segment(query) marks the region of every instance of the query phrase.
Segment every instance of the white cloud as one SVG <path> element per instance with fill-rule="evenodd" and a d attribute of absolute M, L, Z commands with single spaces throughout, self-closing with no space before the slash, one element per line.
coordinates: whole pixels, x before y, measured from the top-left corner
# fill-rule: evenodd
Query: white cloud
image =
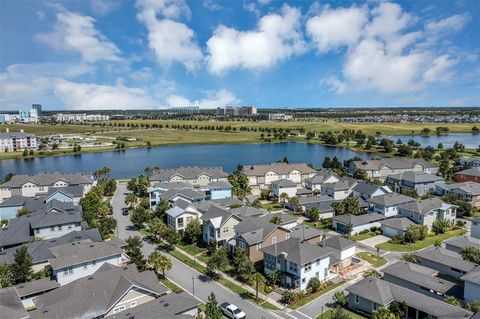
<path fill-rule="evenodd" d="M 429 22 L 426 26 L 426 29 L 433 34 L 437 34 L 443 32 L 456 31 L 460 31 L 470 19 L 470 15 L 467 13 L 463 14 L 458 14 L 441 20 Z"/>
<path fill-rule="evenodd" d="M 35 36 L 37 40 L 47 44 L 58 50 L 74 52 L 80 54 L 83 60 L 89 62 L 94 62 L 102 60 L 107 61 L 118 61 L 122 60 L 119 56 L 120 52 L 116 45 L 104 37 L 102 33 L 97 30 L 94 25 L 95 21 L 92 17 L 82 15 L 75 13 L 66 11 L 57 13 L 57 20 L 51 33 L 39 34 Z"/>
<path fill-rule="evenodd" d="M 395 3 L 382 2 L 371 11 L 373 19 L 367 26 L 365 32 L 368 37 L 378 37 L 384 39 L 388 39 L 396 36 L 399 32 L 407 27 L 414 19 L 412 16 L 402 10 L 401 6 Z"/>
<path fill-rule="evenodd" d="M 244 69 L 263 69 L 271 67 L 297 54 L 303 53 L 306 48 L 300 28 L 300 22 L 301 14 L 299 9 L 284 5 L 281 10 L 281 14 L 268 14 L 260 19 L 256 29 L 251 31 L 239 31 L 233 28 L 229 28 L 223 25 L 216 28 L 213 35 L 207 42 L 207 48 L 208 54 L 207 61 L 209 71 L 214 74 L 221 74 L 229 70 L 237 68 Z"/>
<path fill-rule="evenodd" d="M 332 76 L 325 78 L 320 81 L 320 84 L 324 84 L 330 86 L 329 91 L 339 94 L 346 92 L 347 88 L 347 84 L 341 81 L 337 78 L 335 76 Z"/>
<path fill-rule="evenodd" d="M 344 45 L 349 46 L 354 44 L 358 41 L 362 34 L 362 29 L 368 20 L 368 11 L 366 7 L 359 7 L 341 8 L 333 10 L 328 7 L 326 7 L 321 13 L 308 19 L 306 25 L 307 34 L 311 37 L 319 52 L 323 53 Z"/>
<path fill-rule="evenodd" d="M 211 11 L 216 11 L 222 9 L 222 6 L 213 0 L 203 0 L 202 4 L 203 6 L 204 7 Z"/>
<path fill-rule="evenodd" d="M 456 65 L 458 61 L 452 59 L 446 54 L 435 58 L 430 66 L 423 75 L 423 80 L 428 83 L 435 82 L 445 82 L 451 79 L 452 75 L 452 68 Z"/>
<path fill-rule="evenodd" d="M 197 68 L 202 58 L 202 53 L 198 45 L 194 40 L 194 32 L 186 24 L 169 19 L 158 19 L 156 14 L 160 14 L 166 17 L 172 18 L 187 14 L 186 10 L 189 9 L 183 1 L 162 1 L 145 0 L 137 2 L 140 10 L 137 16 L 140 21 L 144 23 L 148 30 L 149 47 L 153 49 L 160 64 L 167 66 L 174 62 L 180 62 L 189 70 L 193 70 Z"/>
<path fill-rule="evenodd" d="M 188 98 L 178 95 L 173 95 L 169 96 L 166 100 L 167 105 L 171 107 L 199 106 L 201 108 L 205 108 L 209 109 L 219 107 L 238 104 L 240 101 L 234 94 L 227 90 L 223 89 L 216 91 L 208 92 L 207 97 L 203 99 L 199 100 L 189 100 Z"/>
<path fill-rule="evenodd" d="M 54 93 L 67 109 L 114 109 L 151 108 L 156 106 L 157 104 L 147 91 L 141 88 L 127 87 L 120 83 L 113 86 L 109 85 L 101 85 L 93 83 L 78 83 L 62 79 L 56 79 L 53 85 L 53 89 Z"/>
<path fill-rule="evenodd" d="M 119 1 L 109 0 L 91 0 L 90 3 L 92 10 L 93 11 L 98 15 L 102 16 L 106 15 L 111 12 L 118 8 L 121 3 Z"/>

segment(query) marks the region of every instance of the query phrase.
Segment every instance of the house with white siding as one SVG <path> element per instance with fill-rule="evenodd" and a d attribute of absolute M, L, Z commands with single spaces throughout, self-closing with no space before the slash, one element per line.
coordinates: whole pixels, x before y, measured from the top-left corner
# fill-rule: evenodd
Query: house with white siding
<path fill-rule="evenodd" d="M 287 194 L 288 198 L 295 197 L 297 193 L 297 184 L 292 181 L 288 179 L 279 179 L 281 180 L 272 181 L 270 187 L 270 188 L 272 195 L 278 198 L 284 193 Z"/>
<path fill-rule="evenodd" d="M 312 177 L 306 178 L 305 181 L 305 187 L 313 191 L 316 191 L 320 193 L 322 189 L 322 185 L 326 183 L 332 183 L 340 181 L 340 176 L 339 176 L 333 172 L 328 170 L 322 170 L 317 173 Z"/>
<path fill-rule="evenodd" d="M 411 197 L 404 195 L 396 193 L 389 193 L 382 195 L 373 197 L 368 200 L 369 210 L 382 214 L 386 217 L 390 217 L 398 215 L 398 205 L 410 202 L 415 201 L 415 199 Z"/>
<path fill-rule="evenodd" d="M 418 200 L 398 205 L 398 214 L 403 217 L 406 217 L 418 224 L 424 225 L 431 229 L 435 221 L 439 219 L 445 219 L 449 221 L 453 224 L 456 218 L 456 212 L 457 206 L 446 203 L 438 198 L 429 198 L 431 199 Z"/>
<path fill-rule="evenodd" d="M 349 168 L 349 174 L 354 175 L 357 170 L 362 170 L 366 172 L 368 178 L 373 179 L 371 178 L 385 180 L 388 176 L 409 171 L 414 171 L 423 172 L 431 174 L 436 174 L 438 171 L 438 165 L 428 162 L 422 159 L 400 158 L 384 158 L 382 159 L 355 161 L 351 161 Z"/>
<path fill-rule="evenodd" d="M 206 186 L 207 184 L 219 181 L 227 181 L 228 175 L 221 167 L 209 167 L 187 166 L 183 166 L 183 167 L 167 169 L 160 169 L 154 174 L 150 177 L 150 181 L 155 182 L 165 183 L 174 182 L 181 182 L 190 184 L 190 185 L 199 187 L 202 186 Z"/>
<path fill-rule="evenodd" d="M 397 192 L 402 193 L 409 190 L 414 191 L 419 195 L 423 195 L 429 192 L 434 192 L 437 184 L 444 182 L 444 178 L 439 176 L 423 172 L 424 171 L 408 171 L 402 173 L 390 175 L 387 177 L 385 183 L 390 186 L 391 186 L 393 190 Z"/>
<path fill-rule="evenodd" d="M 178 232 L 182 234 L 185 230 L 188 224 L 192 221 L 196 219 L 200 219 L 203 213 L 188 202 L 184 200 L 180 199 L 175 202 L 170 209 L 166 210 L 167 226 L 174 229 Z"/>
<path fill-rule="evenodd" d="M 211 205 L 207 212 L 202 215 L 201 219 L 203 223 L 203 233 L 202 238 L 205 243 L 209 243 L 214 240 L 218 245 L 224 245 L 231 239 L 235 236 L 235 228 L 242 220 L 242 218 L 236 215 L 231 211 L 225 208 L 223 208 L 217 205 Z"/>
<path fill-rule="evenodd" d="M 331 197 L 335 200 L 342 200 L 349 196 L 353 191 L 354 187 L 358 184 L 358 180 L 352 178 L 346 177 L 342 177 L 339 181 L 331 183 L 323 183 L 322 188 L 321 194 L 326 195 Z"/>

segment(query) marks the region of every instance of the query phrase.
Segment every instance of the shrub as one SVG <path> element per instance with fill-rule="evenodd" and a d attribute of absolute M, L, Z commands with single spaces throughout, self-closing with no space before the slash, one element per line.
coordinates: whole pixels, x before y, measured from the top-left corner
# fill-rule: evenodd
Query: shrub
<path fill-rule="evenodd" d="M 273 287 L 272 286 L 268 286 L 268 285 L 264 287 L 264 292 L 267 294 L 271 293 L 273 291 Z"/>
<path fill-rule="evenodd" d="M 372 226 L 370 229 L 371 232 L 375 232 L 378 228 L 376 226 Z"/>
<path fill-rule="evenodd" d="M 369 230 L 367 229 L 360 231 L 359 234 L 364 234 L 369 233 Z"/>
<path fill-rule="evenodd" d="M 311 292 L 316 292 L 321 288 L 321 284 L 319 278 L 315 277 L 314 277 L 310 279 L 307 285 L 307 289 L 311 289 L 313 291 Z"/>
<path fill-rule="evenodd" d="M 377 235 L 381 235 L 382 233 L 382 231 L 380 230 L 376 230 L 375 233 Z"/>

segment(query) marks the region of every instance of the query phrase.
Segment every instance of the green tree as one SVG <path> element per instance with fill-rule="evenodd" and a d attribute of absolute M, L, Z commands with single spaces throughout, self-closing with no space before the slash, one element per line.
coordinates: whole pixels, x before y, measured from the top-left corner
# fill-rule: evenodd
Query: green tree
<path fill-rule="evenodd" d="M 475 300 L 477 301 L 468 302 L 466 306 L 468 310 L 474 312 L 474 313 L 479 312 L 480 312 L 480 300 Z"/>
<path fill-rule="evenodd" d="M 155 217 L 148 223 L 148 227 L 151 232 L 153 236 L 153 240 L 156 242 L 158 242 L 160 240 L 161 236 L 165 230 L 167 226 L 165 224 L 160 218 L 156 217 Z"/>
<path fill-rule="evenodd" d="M 337 305 L 341 306 L 345 306 L 347 303 L 347 297 L 346 297 L 344 292 L 342 291 L 337 291 L 334 295 L 332 299 L 336 302 Z"/>
<path fill-rule="evenodd" d="M 188 242 L 193 243 L 198 243 L 202 236 L 203 229 L 199 219 L 192 219 L 187 225 L 185 229 L 185 233 L 184 235 Z"/>
<path fill-rule="evenodd" d="M 12 265 L 12 269 L 13 277 L 16 283 L 22 283 L 30 280 L 33 273 L 32 268 L 32 257 L 28 251 L 27 246 L 23 245 L 15 252 L 14 259 L 14 264 Z"/>
<path fill-rule="evenodd" d="M 220 248 L 213 252 L 210 258 L 207 263 L 206 271 L 208 275 L 214 278 L 218 278 L 219 276 L 219 272 L 224 271 L 228 266 L 228 261 L 227 250 L 224 246 Z"/>
<path fill-rule="evenodd" d="M 404 317 L 406 312 L 407 306 L 408 305 L 404 302 L 399 302 L 395 300 L 393 301 L 392 301 L 388 307 L 388 308 L 390 311 L 392 313 L 399 319 Z"/>
<path fill-rule="evenodd" d="M 171 270 L 172 266 L 172 263 L 170 259 L 166 256 L 157 251 L 153 251 L 149 256 L 148 259 L 148 263 L 151 268 L 157 273 L 157 275 L 160 271 L 165 279 L 165 271 L 167 270 Z"/>
<path fill-rule="evenodd" d="M 282 218 L 279 216 L 273 216 L 269 221 L 269 222 L 277 225 L 281 225 L 283 222 Z"/>
<path fill-rule="evenodd" d="M 134 225 L 138 228 L 142 228 L 147 221 L 149 221 L 153 214 L 150 210 L 147 210 L 142 207 L 139 206 L 134 209 L 130 214 L 130 219 Z"/>
<path fill-rule="evenodd" d="M 460 301 L 456 298 L 453 296 L 446 296 L 444 299 L 445 302 L 450 304 L 454 306 L 460 307 L 461 305 Z"/>
<path fill-rule="evenodd" d="M 331 317 L 328 319 L 351 319 L 351 317 L 349 315 L 342 307 L 338 306 L 336 307 L 335 307 L 331 314 Z"/>
<path fill-rule="evenodd" d="M 412 263 L 419 263 L 420 261 L 419 259 L 415 254 L 411 253 L 403 253 L 401 257 L 401 261 L 402 260 Z"/>
<path fill-rule="evenodd" d="M 460 254 L 464 260 L 468 261 L 473 263 L 480 264 L 480 249 L 476 248 L 472 246 L 467 246 L 460 251 Z"/>
<path fill-rule="evenodd" d="M 215 293 L 211 292 L 208 298 L 208 300 L 205 306 L 205 313 L 206 319 L 223 319 L 223 315 L 222 310 L 217 301 L 216 298 Z"/>
<path fill-rule="evenodd" d="M 398 319 L 395 314 L 394 314 L 388 309 L 384 307 L 381 307 L 374 311 L 372 315 L 372 319 Z"/>
<path fill-rule="evenodd" d="M 102 201 L 102 197 L 99 193 L 98 188 L 94 187 L 80 200 L 80 204 L 82 207 L 82 218 L 91 226 L 94 224 L 97 217 L 97 214 Z"/>
<path fill-rule="evenodd" d="M 127 242 L 127 246 L 125 248 L 125 253 L 129 256 L 130 260 L 130 263 L 134 263 L 137 267 L 139 271 L 144 271 L 146 267 L 146 261 L 144 257 L 141 248 L 142 250 L 143 244 L 142 240 L 139 236 L 135 236 L 133 237 L 129 236 L 129 238 L 125 241 Z"/>
<path fill-rule="evenodd" d="M 260 200 L 260 198 L 259 200 L 258 198 L 254 200 L 252 204 L 252 207 L 260 209 L 261 207 L 262 209 L 262 204 Z"/>
<path fill-rule="evenodd" d="M 0 287 L 4 288 L 13 285 L 14 281 L 14 274 L 11 265 L 4 263 L 0 263 Z"/>
<path fill-rule="evenodd" d="M 229 175 L 228 180 L 232 186 L 233 191 L 234 195 L 235 195 L 240 198 L 244 198 L 247 196 L 246 195 L 250 194 L 251 190 L 247 176 L 241 175 L 237 172 L 232 173 L 234 174 Z"/>
<path fill-rule="evenodd" d="M 319 212 L 317 208 L 313 207 L 310 211 L 309 213 L 309 217 L 315 222 L 319 220 L 319 216 L 320 216 Z"/>
<path fill-rule="evenodd" d="M 31 210 L 25 207 L 22 208 L 17 211 L 17 212 L 16 216 L 19 217 L 29 214 L 32 212 Z"/>
<path fill-rule="evenodd" d="M 372 268 L 373 269 L 370 269 L 364 272 L 363 275 L 365 277 L 369 277 L 380 278 L 381 276 L 381 275 L 377 270 Z"/>
<path fill-rule="evenodd" d="M 361 180 L 366 180 L 368 179 L 368 175 L 366 171 L 361 169 L 357 169 L 354 174 L 353 177 L 353 178 Z"/>
<path fill-rule="evenodd" d="M 353 226 L 352 223 L 348 223 L 350 224 L 346 225 L 345 230 L 345 234 L 346 232 L 347 237 L 350 237 L 353 230 Z"/>
<path fill-rule="evenodd" d="M 165 218 L 166 212 L 170 207 L 168 201 L 162 199 L 157 205 L 154 212 L 155 216 L 159 217 L 160 218 L 165 221 Z"/>
<path fill-rule="evenodd" d="M 255 283 L 255 296 L 258 301 L 258 299 L 259 289 L 260 285 L 264 284 L 266 280 L 265 277 L 261 274 L 257 272 L 255 272 L 253 276 L 253 279 Z"/>
<path fill-rule="evenodd" d="M 162 234 L 162 238 L 168 245 L 166 248 L 169 250 L 174 250 L 177 244 L 180 242 L 181 238 L 180 234 L 174 229 L 169 227 L 167 227 Z"/>
<path fill-rule="evenodd" d="M 147 192 L 149 185 L 150 187 L 150 182 L 147 176 L 141 175 L 140 175 L 137 180 L 136 191 L 137 195 L 141 197 L 144 197 L 148 195 L 148 192 Z"/>
<path fill-rule="evenodd" d="M 442 234 L 444 233 L 452 227 L 451 223 L 448 219 L 442 218 L 443 219 L 438 219 L 433 223 L 432 228 L 436 235 L 437 234 Z"/>
<path fill-rule="evenodd" d="M 263 200 L 267 200 L 270 194 L 270 189 L 266 188 L 265 188 L 261 190 L 260 197 Z"/>
<path fill-rule="evenodd" d="M 309 289 L 313 292 L 316 292 L 320 290 L 321 284 L 321 283 L 318 277 L 313 277 L 308 281 L 307 285 L 307 289 Z"/>
<path fill-rule="evenodd" d="M 240 278 L 241 281 L 246 282 L 250 281 L 255 270 L 254 267 L 253 263 L 249 258 L 245 249 L 237 248 L 234 255 L 233 262 L 236 271 L 236 275 Z"/>
<path fill-rule="evenodd" d="M 136 194 L 137 192 L 137 178 L 134 177 L 129 180 L 127 184 L 127 190 L 131 191 L 131 192 Z"/>
<path fill-rule="evenodd" d="M 291 209 L 292 207 L 295 214 L 299 208 L 300 204 L 300 202 L 298 198 L 299 197 L 293 197 L 289 199 L 289 203 L 291 207 Z"/>
<path fill-rule="evenodd" d="M 282 205 L 285 209 L 285 203 L 288 198 L 288 194 L 286 193 L 281 193 L 279 199 L 281 200 L 282 204 Z"/>
<path fill-rule="evenodd" d="M 109 238 L 109 235 L 112 234 L 117 226 L 117 220 L 111 217 L 104 217 L 106 218 L 101 218 L 99 224 L 99 231 L 102 237 L 102 239 L 105 239 Z"/>

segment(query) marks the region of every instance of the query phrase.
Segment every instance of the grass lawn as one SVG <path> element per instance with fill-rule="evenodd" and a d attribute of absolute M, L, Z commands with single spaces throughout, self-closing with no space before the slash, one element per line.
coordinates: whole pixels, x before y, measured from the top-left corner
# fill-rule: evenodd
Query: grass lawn
<path fill-rule="evenodd" d="M 367 232 L 369 233 L 360 234 L 353 236 L 352 236 L 348 238 L 355 241 L 359 241 L 363 240 L 376 236 L 376 233 L 372 232 Z"/>
<path fill-rule="evenodd" d="M 344 308 L 344 310 L 348 315 L 350 319 L 365 319 L 368 318 L 361 315 Z M 329 309 L 322 314 L 316 317 L 316 319 L 328 319 L 332 318 L 333 310 L 334 309 Z"/>
<path fill-rule="evenodd" d="M 227 288 L 231 290 L 239 295 L 243 298 L 245 298 L 255 303 L 268 310 L 280 310 L 279 308 L 274 305 L 269 303 L 266 301 L 262 299 L 256 299 L 254 294 L 248 291 L 240 286 L 237 285 L 224 278 L 219 278 L 218 282 Z"/>
<path fill-rule="evenodd" d="M 442 242 L 447 239 L 461 235 L 465 233 L 465 229 L 455 229 L 457 230 L 452 230 L 442 234 L 430 236 L 425 239 L 421 241 L 418 241 L 412 244 L 396 244 L 391 242 L 391 241 L 375 246 L 383 250 L 399 252 L 414 252 L 432 245 L 437 241 L 441 241 Z"/>
<path fill-rule="evenodd" d="M 182 289 L 173 282 L 166 278 L 159 276 L 159 281 L 172 291 L 177 294 L 183 292 L 183 289 Z"/>
<path fill-rule="evenodd" d="M 285 208 L 282 205 L 276 202 L 273 203 L 265 204 L 264 204 L 261 206 L 265 209 L 272 211 L 282 210 Z"/>
<path fill-rule="evenodd" d="M 344 284 L 346 282 L 343 280 L 336 284 L 332 284 L 328 286 L 324 289 L 315 293 L 306 296 L 296 303 L 292 304 L 291 303 L 288 307 L 292 309 L 297 309 L 305 305 L 311 301 L 315 299 Z"/>
<path fill-rule="evenodd" d="M 202 253 L 206 252 L 207 250 L 208 249 L 204 248 L 192 245 L 192 244 L 181 243 L 176 246 L 189 254 L 193 256 Z"/>
<path fill-rule="evenodd" d="M 315 222 L 311 221 L 304 221 L 305 224 L 320 230 L 327 230 L 331 229 L 332 225 L 331 219 L 323 219 L 323 220 Z"/>
<path fill-rule="evenodd" d="M 206 268 L 199 264 L 195 262 L 190 258 L 186 256 L 185 256 L 181 253 L 174 250 L 169 252 L 171 255 L 184 263 L 189 266 L 193 268 L 202 273 L 205 273 Z"/>
<path fill-rule="evenodd" d="M 387 262 L 387 260 L 385 258 L 377 256 L 373 254 L 366 252 L 361 252 L 357 254 L 356 255 L 361 259 L 366 261 L 376 268 L 380 267 L 386 264 Z"/>

